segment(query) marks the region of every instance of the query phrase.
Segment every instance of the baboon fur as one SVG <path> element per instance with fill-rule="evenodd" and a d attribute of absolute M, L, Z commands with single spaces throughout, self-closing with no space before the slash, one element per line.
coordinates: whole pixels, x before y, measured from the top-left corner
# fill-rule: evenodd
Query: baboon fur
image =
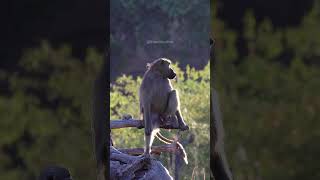
<path fill-rule="evenodd" d="M 147 71 L 145 72 L 139 92 L 140 106 L 141 113 L 143 114 L 143 118 L 145 126 L 145 147 L 144 156 L 150 157 L 151 149 L 152 144 L 155 136 L 159 133 L 159 128 L 160 120 L 163 120 L 170 116 L 176 116 L 181 130 L 185 130 L 189 129 L 184 120 L 181 113 L 179 100 L 178 91 L 173 89 L 170 79 L 174 79 L 176 77 L 176 73 L 174 71 L 170 66 L 171 62 L 169 59 L 164 58 L 160 58 L 147 65 Z"/>

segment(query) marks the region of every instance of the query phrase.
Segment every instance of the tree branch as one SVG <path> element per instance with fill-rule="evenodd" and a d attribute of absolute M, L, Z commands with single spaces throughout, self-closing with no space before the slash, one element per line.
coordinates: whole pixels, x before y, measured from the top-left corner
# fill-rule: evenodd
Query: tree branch
<path fill-rule="evenodd" d="M 178 150 L 175 144 L 165 144 L 167 145 L 153 146 L 152 145 L 151 151 L 152 151 L 151 153 L 157 154 L 161 154 L 162 152 L 166 152 L 173 153 L 178 152 Z M 120 152 L 132 155 L 139 155 L 143 154 L 144 150 L 143 148 L 124 148 L 122 149 L 118 149 Z"/>
<path fill-rule="evenodd" d="M 124 119 L 120 120 L 111 120 L 110 123 L 110 128 L 113 129 L 125 128 L 129 127 L 133 127 L 140 128 L 138 129 L 144 128 L 144 124 L 142 120 L 130 119 Z M 160 124 L 160 128 L 167 129 L 179 129 L 179 125 L 176 119 L 175 118 L 171 120 L 169 119 L 168 119 L 164 121 L 159 120 Z"/>

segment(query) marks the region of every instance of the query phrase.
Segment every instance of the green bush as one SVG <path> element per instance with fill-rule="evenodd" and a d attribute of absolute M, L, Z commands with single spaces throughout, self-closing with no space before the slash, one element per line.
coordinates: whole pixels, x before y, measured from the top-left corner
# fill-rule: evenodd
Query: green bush
<path fill-rule="evenodd" d="M 0 94 L 0 166 L 0 179 L 7 180 L 35 180 L 39 174 L 41 169 L 49 165 L 60 165 L 68 168 L 75 179 L 82 180 L 95 179 L 95 167 L 92 144 L 91 129 L 91 120 L 90 111 L 92 83 L 98 70 L 101 65 L 102 59 L 102 55 L 92 49 L 88 49 L 86 56 L 82 61 L 71 56 L 72 48 L 65 46 L 58 48 L 52 48 L 48 43 L 44 42 L 40 47 L 32 49 L 27 49 L 18 64 L 19 72 L 4 72 L 1 78 L 8 83 L 8 93 Z"/>
<path fill-rule="evenodd" d="M 212 22 L 216 38 L 217 70 L 217 86 L 220 93 L 226 134 L 226 146 L 228 157 L 236 180 L 253 179 L 293 180 L 304 179 L 316 180 L 320 178 L 317 154 L 320 150 L 320 146 L 317 142 L 319 138 L 320 86 L 319 80 L 320 74 L 319 62 L 320 38 L 313 36 L 320 30 L 319 17 L 320 12 L 318 4 L 302 19 L 301 26 L 284 28 L 274 28 L 271 22 L 267 19 L 258 23 L 252 13 L 248 12 L 243 21 L 244 28 L 242 33 L 228 28 L 219 18 Z M 247 52 L 240 54 L 236 46 L 236 41 L 240 38 L 244 39 L 243 49 Z"/>

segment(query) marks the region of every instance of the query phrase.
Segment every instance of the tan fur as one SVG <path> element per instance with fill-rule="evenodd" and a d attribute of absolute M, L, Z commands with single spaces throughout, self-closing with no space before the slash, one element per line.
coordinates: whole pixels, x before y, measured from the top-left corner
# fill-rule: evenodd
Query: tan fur
<path fill-rule="evenodd" d="M 185 123 L 180 112 L 179 101 L 177 90 L 174 90 L 169 79 L 173 79 L 176 75 L 174 71 L 170 68 L 171 61 L 164 58 L 160 58 L 151 63 L 147 64 L 147 70 L 143 78 L 142 83 L 139 90 L 140 106 L 141 113 L 143 114 L 143 118 L 145 125 L 145 149 L 144 156 L 150 156 L 151 148 L 153 141 L 154 137 L 159 131 L 160 118 L 166 118 L 169 116 L 176 116 L 178 120 L 179 124 L 181 130 L 187 130 L 189 127 Z M 162 139 L 161 136 L 158 136 L 160 140 L 164 140 L 163 141 L 171 144 L 172 140 Z"/>

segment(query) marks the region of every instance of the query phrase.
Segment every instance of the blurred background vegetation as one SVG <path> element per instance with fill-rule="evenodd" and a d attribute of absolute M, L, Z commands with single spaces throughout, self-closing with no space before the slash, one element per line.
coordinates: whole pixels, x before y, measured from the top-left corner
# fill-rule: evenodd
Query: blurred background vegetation
<path fill-rule="evenodd" d="M 75 179 L 94 179 L 95 167 L 91 137 L 91 120 L 90 111 L 92 84 L 96 74 L 100 68 L 103 58 L 101 54 L 94 49 L 87 49 L 83 62 L 72 56 L 70 47 L 65 45 L 58 48 L 52 48 L 47 42 L 43 42 L 39 47 L 26 50 L 22 55 L 17 66 L 19 72 L 9 73 L 1 68 L 1 80 L 6 81 L 8 86 L 6 90 L 2 91 L 0 98 L 0 115 L 1 119 L 0 124 L 0 144 L 1 148 L 0 155 L 0 179 L 7 180 L 30 179 L 35 179 L 39 174 L 40 170 L 49 165 L 59 165 L 68 168 Z"/>
<path fill-rule="evenodd" d="M 319 158 L 320 146 L 317 142 L 320 135 L 319 125 L 320 109 L 320 89 L 319 76 L 320 39 L 317 34 L 320 30 L 320 6 L 318 0 L 295 1 L 291 0 L 277 1 L 248 0 L 240 1 L 226 0 L 222 1 L 211 1 L 211 23 L 216 41 L 217 69 L 217 87 L 220 94 L 226 134 L 226 151 L 236 180 L 258 180 L 262 179 L 285 180 L 305 179 L 316 180 L 320 178 Z M 15 20 L 19 19 L 20 25 L 13 24 L 8 28 L 1 29 L 15 31 L 15 36 L 4 36 L 2 46 L 6 53 L 1 53 L 0 82 L 0 178 L 6 180 L 35 179 L 43 167 L 49 164 L 58 164 L 69 168 L 74 178 L 81 180 L 93 179 L 95 173 L 91 138 L 90 99 L 92 81 L 101 64 L 105 42 L 98 42 L 103 35 L 96 33 L 100 27 L 90 27 L 97 22 L 95 18 L 87 18 L 101 11 L 92 8 L 92 13 L 83 13 L 85 8 L 94 7 L 80 1 L 71 1 L 61 9 L 61 14 L 54 13 L 59 7 L 59 3 L 46 1 L 40 4 L 36 1 L 29 1 L 15 6 L 25 15 L 17 17 L 19 13 L 10 13 Z M 137 114 L 136 107 L 132 106 L 137 100 L 136 93 L 138 78 L 145 69 L 143 65 L 140 70 L 130 71 L 113 65 L 116 70 L 114 76 L 112 98 L 117 98 L 111 106 L 117 109 L 111 117 L 120 117 L 123 112 Z M 206 81 L 195 81 L 190 78 L 176 82 L 175 86 L 188 97 L 193 93 L 194 97 L 181 100 L 187 111 L 183 110 L 189 124 L 206 128 L 204 116 L 206 108 L 201 102 L 206 101 L 206 95 L 197 96 L 205 91 Z M 200 61 L 196 58 L 190 58 L 190 62 L 185 62 L 183 58 L 172 58 L 180 62 L 179 69 L 189 75 L 206 77 L 207 60 Z M 184 166 L 183 171 L 188 173 L 192 165 L 204 163 L 210 156 L 200 153 L 194 155 L 189 153 L 194 151 L 193 144 L 188 146 L 189 158 L 193 160 L 190 166 Z M 204 145 L 208 137 L 205 131 L 199 132 L 194 128 L 200 140 L 199 151 L 206 152 L 208 147 Z M 117 141 L 116 146 L 123 146 L 122 142 L 128 143 L 129 147 L 135 147 L 141 144 L 142 139 L 128 142 L 127 135 Z M 157 1 L 149 11 L 165 7 L 164 1 Z M 118 63 L 128 64 L 130 53 L 117 59 Z M 190 11 L 189 17 L 201 18 L 201 11 Z M 161 10 L 165 17 L 175 15 L 174 11 Z M 186 64 L 196 67 L 195 72 L 188 72 Z M 129 91 L 126 99 L 122 97 L 123 87 Z M 199 26 L 189 23 L 184 29 L 190 29 Z M 132 129 L 140 137 L 144 136 L 142 132 Z M 128 40 L 128 49 L 136 45 Z M 32 3 L 36 7 L 33 12 L 29 9 Z M 187 12 L 182 10 L 180 16 L 187 16 Z M 143 15 L 137 16 L 132 15 L 130 18 L 143 18 Z M 209 41 L 207 45 L 203 44 L 203 49 L 209 49 Z M 72 13 L 83 16 L 72 18 Z M 39 43 L 41 39 L 48 39 L 48 42 Z M 77 5 L 71 11 L 72 3 Z M 131 51 L 132 55 L 141 50 Z M 37 16 L 45 12 L 46 16 Z M 144 22 L 138 19 L 134 23 Z M 202 22 L 195 18 L 193 22 Z M 204 38 L 195 36 L 195 40 Z M 127 76 L 120 76 L 123 71 Z M 95 48 L 87 48 L 89 44 Z M 133 3 L 132 8 L 138 8 Z"/>
<path fill-rule="evenodd" d="M 227 133 L 226 140 L 227 154 L 236 180 L 256 180 L 265 179 L 282 180 L 287 179 L 293 180 L 304 179 L 315 180 L 320 178 L 320 169 L 318 165 L 320 146 L 317 142 L 320 135 L 319 129 L 320 125 L 320 70 L 319 66 L 320 50 L 320 38 L 317 34 L 320 30 L 320 6 L 319 1 L 314 1 L 314 5 L 301 17 L 300 21 L 291 21 L 281 24 L 278 18 L 262 16 L 267 10 L 259 12 L 259 8 L 244 11 L 238 20 L 237 24 L 227 20 L 222 20 L 217 16 L 223 16 L 223 2 L 219 1 L 212 6 L 212 27 L 216 43 L 217 71 L 218 91 L 220 92 L 225 129 Z M 288 9 L 292 8 L 288 3 Z M 266 5 L 266 9 L 271 8 Z"/>

